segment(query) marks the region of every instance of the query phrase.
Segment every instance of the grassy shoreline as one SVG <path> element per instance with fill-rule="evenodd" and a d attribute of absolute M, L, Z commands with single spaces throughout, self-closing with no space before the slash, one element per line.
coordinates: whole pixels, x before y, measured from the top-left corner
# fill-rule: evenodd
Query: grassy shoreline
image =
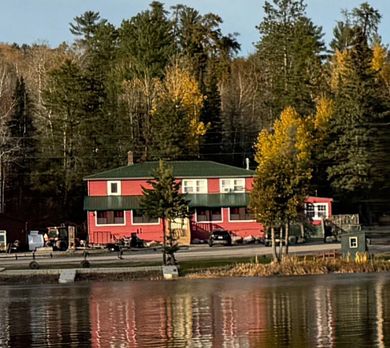
<path fill-rule="evenodd" d="M 196 272 L 186 275 L 187 278 L 195 279 L 202 278 L 235 277 L 259 277 L 282 276 L 287 276 L 318 275 L 334 273 L 361 273 L 384 272 L 390 271 L 390 262 L 383 259 L 373 259 L 362 262 L 353 261 L 341 259 L 300 259 L 296 257 L 290 257 L 279 263 L 239 263 L 232 267 L 219 268 L 212 268 L 200 272 Z"/>
<path fill-rule="evenodd" d="M 386 272 L 390 271 L 390 261 L 385 258 L 364 258 L 356 261 L 337 258 L 320 258 L 300 257 L 294 256 L 286 258 L 281 263 L 272 263 L 270 257 L 230 259 L 222 259 L 195 261 L 186 261 L 180 263 L 180 270 L 181 278 L 188 279 L 201 279 L 231 277 L 256 277 L 316 275 L 336 273 L 359 273 Z M 159 280 L 163 279 L 161 271 L 156 270 L 129 272 L 119 267 L 113 272 L 104 272 L 104 268 L 100 268 L 99 272 L 84 270 L 76 275 L 76 281 L 116 281 L 139 280 Z M 58 274 L 39 274 L 27 269 L 24 275 L 10 275 L 5 272 L 0 272 L 0 284 L 17 283 L 27 284 L 54 283 L 58 283 Z"/>

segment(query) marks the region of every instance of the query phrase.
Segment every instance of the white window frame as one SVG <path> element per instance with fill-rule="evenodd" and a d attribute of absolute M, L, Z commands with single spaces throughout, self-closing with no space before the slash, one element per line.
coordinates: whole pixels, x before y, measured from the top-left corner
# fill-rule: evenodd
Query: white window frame
<path fill-rule="evenodd" d="M 318 203 L 306 203 L 306 205 L 312 205 L 314 209 L 314 215 L 315 216 L 311 217 L 313 220 L 320 220 L 323 218 L 329 218 L 329 208 L 328 203 L 316 202 Z M 325 208 L 325 216 L 319 216 L 319 212 L 318 207 L 320 206 L 324 206 Z M 305 210 L 307 214 L 307 207 Z"/>
<path fill-rule="evenodd" d="M 159 221 L 152 223 L 134 223 L 134 217 L 133 210 L 131 210 L 131 225 L 134 226 L 141 226 L 152 225 L 156 225 L 154 226 L 160 225 L 161 222 L 159 217 L 157 220 Z"/>
<path fill-rule="evenodd" d="M 228 221 L 231 222 L 244 222 L 244 223 L 249 222 L 253 222 L 257 221 L 255 219 L 243 220 L 235 220 L 231 219 L 231 209 L 233 208 L 229 207 L 228 212 Z M 245 207 L 236 207 L 239 208 L 247 208 Z M 234 208 L 236 208 L 235 206 Z"/>
<path fill-rule="evenodd" d="M 123 218 L 123 223 L 117 224 L 98 224 L 97 221 L 98 210 L 94 212 L 95 222 L 95 226 L 98 227 L 113 226 L 125 226 L 126 224 L 126 212 L 127 211 L 123 210 L 124 220 Z M 111 210 L 106 210 L 109 211 L 113 211 Z"/>
<path fill-rule="evenodd" d="M 223 193 L 244 193 L 245 191 L 245 178 L 220 178 L 220 192 Z M 239 190 L 235 190 L 235 186 L 240 186 L 243 188 Z M 240 181 L 241 183 L 242 184 L 238 184 L 234 181 Z"/>
<path fill-rule="evenodd" d="M 114 181 L 107 181 L 107 194 L 110 196 L 117 196 L 121 195 L 121 181 L 117 181 L 118 180 Z M 111 190 L 111 186 L 112 184 L 116 184 L 117 186 L 117 192 L 112 192 Z"/>
<path fill-rule="evenodd" d="M 195 194 L 199 194 L 208 193 L 208 184 L 207 179 L 183 179 L 182 182 L 182 192 L 184 193 Z M 186 187 L 192 188 L 192 192 L 186 191 Z"/>
<path fill-rule="evenodd" d="M 358 248 L 358 237 L 349 237 L 349 246 L 351 249 L 355 249 Z"/>
<path fill-rule="evenodd" d="M 202 224 L 203 223 L 222 223 L 223 221 L 223 209 L 224 208 L 220 207 L 219 208 L 221 212 L 221 220 L 204 221 L 198 221 L 198 211 L 196 207 L 195 211 L 195 218 L 196 223 Z M 206 209 L 210 210 L 213 208 L 203 208 Z"/>

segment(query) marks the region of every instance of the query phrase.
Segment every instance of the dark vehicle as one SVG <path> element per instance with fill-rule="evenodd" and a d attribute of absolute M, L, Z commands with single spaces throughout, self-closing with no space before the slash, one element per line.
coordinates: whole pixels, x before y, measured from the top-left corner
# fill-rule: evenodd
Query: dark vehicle
<path fill-rule="evenodd" d="M 121 246 L 117 244 L 113 243 L 108 243 L 106 246 L 107 249 L 112 252 L 120 251 L 121 250 Z"/>
<path fill-rule="evenodd" d="M 130 243 L 130 247 L 133 248 L 144 248 L 145 245 L 143 240 L 138 237 L 136 233 L 132 233 L 131 236 Z"/>
<path fill-rule="evenodd" d="M 210 247 L 211 247 L 218 244 L 221 245 L 226 245 L 231 246 L 232 244 L 232 238 L 230 232 L 220 229 L 219 230 L 215 230 L 210 234 L 208 243 Z"/>

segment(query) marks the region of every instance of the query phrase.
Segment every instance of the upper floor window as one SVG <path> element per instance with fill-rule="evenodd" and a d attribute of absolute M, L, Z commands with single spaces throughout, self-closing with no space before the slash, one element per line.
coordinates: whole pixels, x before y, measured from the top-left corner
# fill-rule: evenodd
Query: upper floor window
<path fill-rule="evenodd" d="M 220 193 L 237 192 L 235 193 L 245 192 L 245 179 L 243 178 L 231 178 L 227 179 L 221 179 L 220 182 Z"/>
<path fill-rule="evenodd" d="M 120 181 L 108 181 L 107 184 L 107 189 L 108 195 L 121 195 L 121 190 Z"/>
<path fill-rule="evenodd" d="M 207 193 L 207 179 L 183 179 L 182 184 L 184 194 L 185 193 L 195 193 L 193 194 L 200 193 Z"/>
<path fill-rule="evenodd" d="M 314 220 L 319 220 L 323 218 L 327 218 L 329 217 L 328 208 L 328 204 L 324 203 L 306 203 L 305 212 L 306 212 L 306 216 L 313 219 Z"/>

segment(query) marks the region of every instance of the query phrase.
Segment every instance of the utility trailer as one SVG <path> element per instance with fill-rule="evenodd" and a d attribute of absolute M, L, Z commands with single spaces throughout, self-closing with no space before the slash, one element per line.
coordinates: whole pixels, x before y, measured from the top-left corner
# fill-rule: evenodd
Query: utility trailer
<path fill-rule="evenodd" d="M 76 237 L 76 230 L 75 226 L 71 225 L 61 225 L 59 226 L 53 226 L 47 228 L 47 232 L 44 236 L 45 246 L 51 247 L 55 250 L 65 251 L 69 249 L 75 249 Z"/>

